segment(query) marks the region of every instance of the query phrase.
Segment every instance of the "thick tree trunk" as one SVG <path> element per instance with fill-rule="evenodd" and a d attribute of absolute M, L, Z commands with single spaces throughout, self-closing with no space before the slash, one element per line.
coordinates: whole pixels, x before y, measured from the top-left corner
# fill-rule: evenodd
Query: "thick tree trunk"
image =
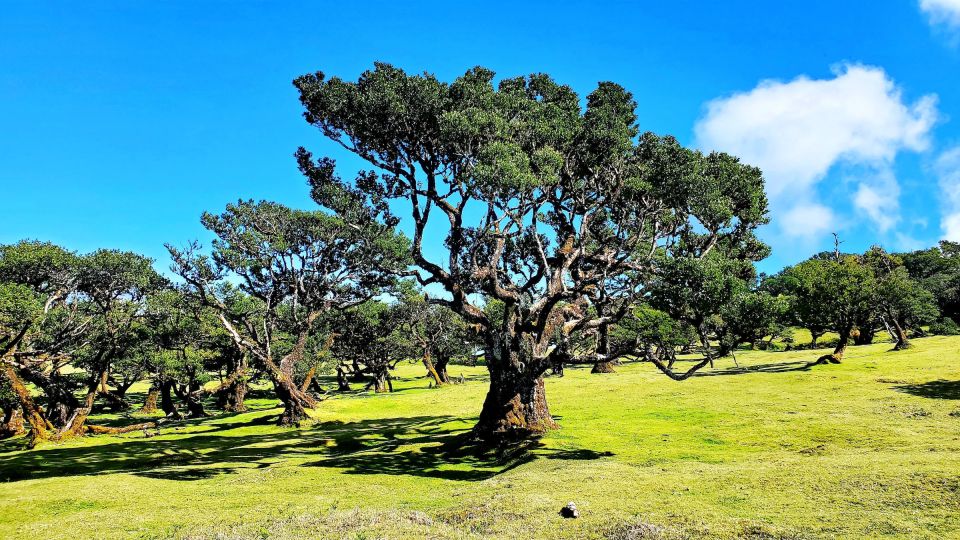
<path fill-rule="evenodd" d="M 20 403 L 23 415 L 30 427 L 30 447 L 36 446 L 40 442 L 49 439 L 50 431 L 54 428 L 44 416 L 33 400 L 29 390 L 23 383 L 12 366 L 4 362 L 3 366 L 5 374 L 9 381 L 14 392 L 17 396 Z"/>
<path fill-rule="evenodd" d="M 442 383 L 449 383 L 450 381 L 447 368 L 449 363 L 450 358 L 441 357 L 437 357 L 434 362 L 434 367 L 439 378 Z"/>
<path fill-rule="evenodd" d="M 610 361 L 597 361 L 593 366 L 590 372 L 595 374 L 608 373 L 615 373 L 614 362 Z"/>
<path fill-rule="evenodd" d="M 819 332 L 812 329 L 809 329 L 809 330 L 811 334 L 811 347 L 813 348 L 817 348 L 819 338 L 822 336 L 823 332 Z"/>
<path fill-rule="evenodd" d="M 160 391 L 158 387 L 152 385 L 149 390 L 145 399 L 144 403 L 139 412 L 143 414 L 152 414 L 156 412 Z"/>
<path fill-rule="evenodd" d="M 605 324 L 598 327 L 596 354 L 596 360 L 590 372 L 595 374 L 610 373 L 615 373 L 614 367 L 615 363 L 609 359 L 610 348 L 609 345 L 609 326 Z"/>
<path fill-rule="evenodd" d="M 106 389 L 106 391 L 102 391 L 101 394 L 106 400 L 108 405 L 112 411 L 117 412 L 128 410 L 132 407 L 124 398 L 116 393 Z"/>
<path fill-rule="evenodd" d="M 490 386 L 477 423 L 473 430 L 474 436 L 487 441 L 517 439 L 539 434 L 558 427 L 549 410 L 546 398 L 542 371 L 529 359 L 525 362 L 521 354 L 522 346 L 517 336 L 507 336 L 503 340 L 497 339 L 487 345 L 486 357 L 490 376 Z"/>
<path fill-rule="evenodd" d="M 299 426 L 308 416 L 305 409 L 312 408 L 316 405 L 314 400 L 304 393 L 289 379 L 282 379 L 278 378 L 274 380 L 275 393 L 282 403 L 284 408 L 278 420 L 278 425 L 283 426 Z"/>
<path fill-rule="evenodd" d="M 185 403 L 187 410 L 187 417 L 192 418 L 201 418 L 207 416 L 202 403 L 203 393 L 202 389 L 196 383 L 192 383 L 185 388 L 173 387 L 175 392 Z"/>
<path fill-rule="evenodd" d="M 859 346 L 872 344 L 875 337 L 876 331 L 872 326 L 860 326 L 857 333 L 853 336 L 854 345 Z"/>
<path fill-rule="evenodd" d="M 106 368 L 102 368 L 99 372 L 93 375 L 88 379 L 87 392 L 81 405 L 73 410 L 66 424 L 60 428 L 57 434 L 57 439 L 64 439 L 76 436 L 81 436 L 87 432 L 86 425 L 87 418 L 92 411 L 99 389 L 106 384 L 107 373 Z"/>
<path fill-rule="evenodd" d="M 377 393 L 384 393 L 393 391 L 392 383 L 388 368 L 381 369 L 377 369 L 370 374 L 370 381 L 365 388 L 372 389 Z"/>
<path fill-rule="evenodd" d="M 351 390 L 348 376 L 344 368 L 338 365 L 337 370 L 337 377 L 338 391 L 344 392 L 348 392 Z"/>
<path fill-rule="evenodd" d="M 422 362 L 427 371 L 427 375 L 433 378 L 436 385 L 439 386 L 443 385 L 446 381 L 441 377 L 428 352 L 423 356 Z"/>
<path fill-rule="evenodd" d="M 245 398 L 248 388 L 247 377 L 243 376 L 241 372 L 246 370 L 246 356 L 239 354 L 227 360 L 227 375 L 230 383 L 219 392 L 217 398 L 218 406 L 225 411 L 230 412 L 243 412 L 247 410 L 245 404 Z"/>
<path fill-rule="evenodd" d="M 541 376 L 534 378 L 520 373 L 499 370 L 490 372 L 490 387 L 483 405 L 478 422 L 474 429 L 474 435 L 485 440 L 515 439 L 545 432 L 559 427 L 550 414 L 546 399 L 544 382 Z"/>

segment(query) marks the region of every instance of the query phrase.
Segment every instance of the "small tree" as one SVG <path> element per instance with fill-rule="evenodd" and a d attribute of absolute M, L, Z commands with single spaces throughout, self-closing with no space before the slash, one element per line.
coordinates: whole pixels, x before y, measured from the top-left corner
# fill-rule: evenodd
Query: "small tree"
<path fill-rule="evenodd" d="M 412 359 L 419 358 L 437 386 L 449 383 L 448 366 L 453 360 L 471 358 L 477 346 L 475 337 L 461 317 L 445 306 L 432 303 L 429 297 L 408 282 L 403 282 L 403 286 L 397 292 L 399 302 L 396 307 L 401 324 L 394 332 L 405 336 L 401 343 L 406 346 L 407 354 Z"/>
<path fill-rule="evenodd" d="M 870 313 L 875 309 L 876 281 L 871 271 L 853 255 L 841 255 L 837 257 L 816 257 L 784 270 L 781 276 L 782 282 L 792 291 L 803 325 L 822 324 L 839 334 L 839 341 L 833 353 L 819 358 L 818 363 L 840 363 L 857 320 L 862 320 L 865 313 Z"/>
<path fill-rule="evenodd" d="M 345 370 L 357 378 L 365 379 L 367 383 L 365 389 L 372 389 L 377 393 L 393 391 L 391 372 L 399 362 L 408 359 L 413 347 L 404 328 L 401 309 L 378 300 L 370 300 L 343 312 L 336 319 L 337 334 L 330 352 L 342 365 Z"/>
<path fill-rule="evenodd" d="M 874 273 L 877 283 L 877 310 L 892 328 L 892 333 L 896 341 L 894 350 L 902 350 L 910 346 L 905 328 L 913 327 L 918 328 L 923 324 L 928 324 L 936 320 L 939 314 L 934 296 L 909 276 L 907 270 L 903 267 L 901 258 L 887 253 L 881 248 L 873 247 L 864 255 L 864 262 Z"/>
<path fill-rule="evenodd" d="M 216 235 L 211 258 L 201 254 L 195 243 L 183 251 L 167 246 L 174 261 L 173 270 L 187 281 L 190 291 L 204 304 L 216 310 L 221 323 L 236 345 L 264 367 L 284 408 L 278 422 L 282 425 L 298 425 L 317 402 L 294 381 L 295 366 L 304 356 L 308 342 L 321 316 L 332 310 L 342 310 L 361 303 L 377 294 L 392 280 L 382 269 L 400 271 L 404 266 L 405 240 L 386 225 L 350 226 L 340 219 L 321 212 L 294 210 L 275 203 L 242 201 L 230 206 L 220 215 L 204 214 L 202 223 Z M 226 284 L 228 278 L 237 279 L 239 291 L 249 296 L 250 302 L 236 302 L 231 299 Z"/>

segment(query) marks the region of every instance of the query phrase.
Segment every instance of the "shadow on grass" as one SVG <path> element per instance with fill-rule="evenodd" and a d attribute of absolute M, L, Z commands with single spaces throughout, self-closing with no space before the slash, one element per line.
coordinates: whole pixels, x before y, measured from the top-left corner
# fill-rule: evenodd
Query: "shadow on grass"
<path fill-rule="evenodd" d="M 467 481 L 484 480 L 539 458 L 577 460 L 590 460 L 612 455 L 588 450 L 561 450 L 547 448 L 537 439 L 510 446 L 490 449 L 469 442 L 468 431 L 451 425 L 461 425 L 458 418 L 447 416 L 428 416 L 348 422 L 332 421 L 315 424 L 303 429 L 268 428 L 266 433 L 243 435 L 231 430 L 271 423 L 274 418 L 271 413 L 256 417 L 224 422 L 221 417 L 205 425 L 211 429 L 200 432 L 177 434 L 174 428 L 163 430 L 162 436 L 154 438 L 133 438 L 83 446 L 49 446 L 0 456 L 0 482 L 65 476 L 128 473 L 144 477 L 170 480 L 193 481 L 250 469 L 262 469 L 287 460 L 295 461 L 294 465 L 340 469 L 349 474 L 375 474 L 408 475 Z"/>
<path fill-rule="evenodd" d="M 916 396 L 937 399 L 960 400 L 960 381 L 950 381 L 941 379 L 931 381 L 924 383 L 899 385 L 893 387 L 895 390 Z"/>
<path fill-rule="evenodd" d="M 815 363 L 803 361 L 793 361 L 791 362 L 785 362 L 762 364 L 739 367 L 733 367 L 708 371 L 702 371 L 698 372 L 693 376 L 698 377 L 737 375 L 755 373 L 779 373 L 799 371 L 809 371 Z"/>

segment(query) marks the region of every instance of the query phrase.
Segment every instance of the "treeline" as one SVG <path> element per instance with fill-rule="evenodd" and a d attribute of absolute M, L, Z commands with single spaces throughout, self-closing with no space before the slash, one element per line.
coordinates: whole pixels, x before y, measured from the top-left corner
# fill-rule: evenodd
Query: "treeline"
<path fill-rule="evenodd" d="M 133 253 L 107 250 L 82 255 L 46 242 L 24 241 L 0 247 L 0 338 L 4 361 L 0 385 L 1 435 L 10 437 L 29 427 L 32 444 L 48 439 L 60 440 L 87 433 L 117 433 L 153 427 L 155 423 L 141 423 L 118 428 L 90 424 L 87 419 L 96 404 L 115 412 L 162 413 L 169 420 L 207 416 L 204 406 L 212 396 L 221 411 L 244 411 L 247 388 L 259 381 L 272 381 L 278 398 L 288 407 L 280 423 L 295 424 L 304 417 L 298 406 L 311 407 L 332 389 L 318 385 L 317 374 L 336 374 L 337 390 L 350 391 L 352 384 L 379 392 L 392 390 L 391 371 L 401 361 L 421 361 L 436 387 L 451 382 L 447 367 L 453 361 L 474 362 L 476 347 L 463 321 L 450 310 L 432 303 L 412 281 L 390 280 L 365 282 L 366 289 L 350 291 L 344 286 L 319 294 L 306 275 L 319 269 L 295 263 L 296 279 L 280 270 L 297 254 L 289 247 L 269 251 L 272 261 L 246 259 L 243 286 L 224 280 L 213 282 L 214 274 L 204 274 L 208 288 L 172 283 L 153 270 L 150 259 Z M 316 296 L 320 309 L 311 312 L 298 297 L 274 304 L 273 287 L 286 288 L 299 285 Z M 276 217 L 277 206 L 242 203 L 231 209 L 245 208 L 258 217 Z M 151 385 L 143 402 L 133 403 L 128 397 L 129 388 L 143 380 Z M 271 283 L 267 289 L 249 289 L 256 273 Z M 282 240 L 272 236 L 259 239 L 269 247 Z M 226 257 L 227 246 L 221 242 L 217 257 Z M 304 319 L 311 319 L 306 331 Z"/>

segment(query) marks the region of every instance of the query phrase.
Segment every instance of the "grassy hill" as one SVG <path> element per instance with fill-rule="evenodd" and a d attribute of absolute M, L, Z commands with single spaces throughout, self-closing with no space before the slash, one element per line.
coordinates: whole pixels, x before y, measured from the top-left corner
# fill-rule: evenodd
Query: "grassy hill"
<path fill-rule="evenodd" d="M 960 537 L 960 337 L 916 339 L 914 349 L 892 354 L 889 344 L 850 348 L 842 365 L 807 367 L 821 351 L 739 352 L 740 370 L 725 358 L 714 369 L 683 383 L 671 382 L 646 363 L 629 364 L 610 375 L 590 375 L 586 369 L 569 369 L 565 377 L 547 379 L 548 400 L 562 427 L 533 444 L 496 455 L 449 450 L 477 415 L 486 387 L 483 368 L 452 368 L 468 378 L 465 384 L 430 390 L 419 366 L 403 366 L 397 392 L 389 395 L 351 394 L 327 399 L 314 413 L 315 423 L 296 430 L 271 425 L 278 411 L 267 393 L 252 396 L 250 413 L 218 416 L 162 428 L 160 435 L 97 436 L 25 452 L 16 439 L 0 445 L 0 538 L 480 538 L 733 538 Z M 563 520 L 556 512 L 570 500 L 582 511 L 580 520 Z"/>

